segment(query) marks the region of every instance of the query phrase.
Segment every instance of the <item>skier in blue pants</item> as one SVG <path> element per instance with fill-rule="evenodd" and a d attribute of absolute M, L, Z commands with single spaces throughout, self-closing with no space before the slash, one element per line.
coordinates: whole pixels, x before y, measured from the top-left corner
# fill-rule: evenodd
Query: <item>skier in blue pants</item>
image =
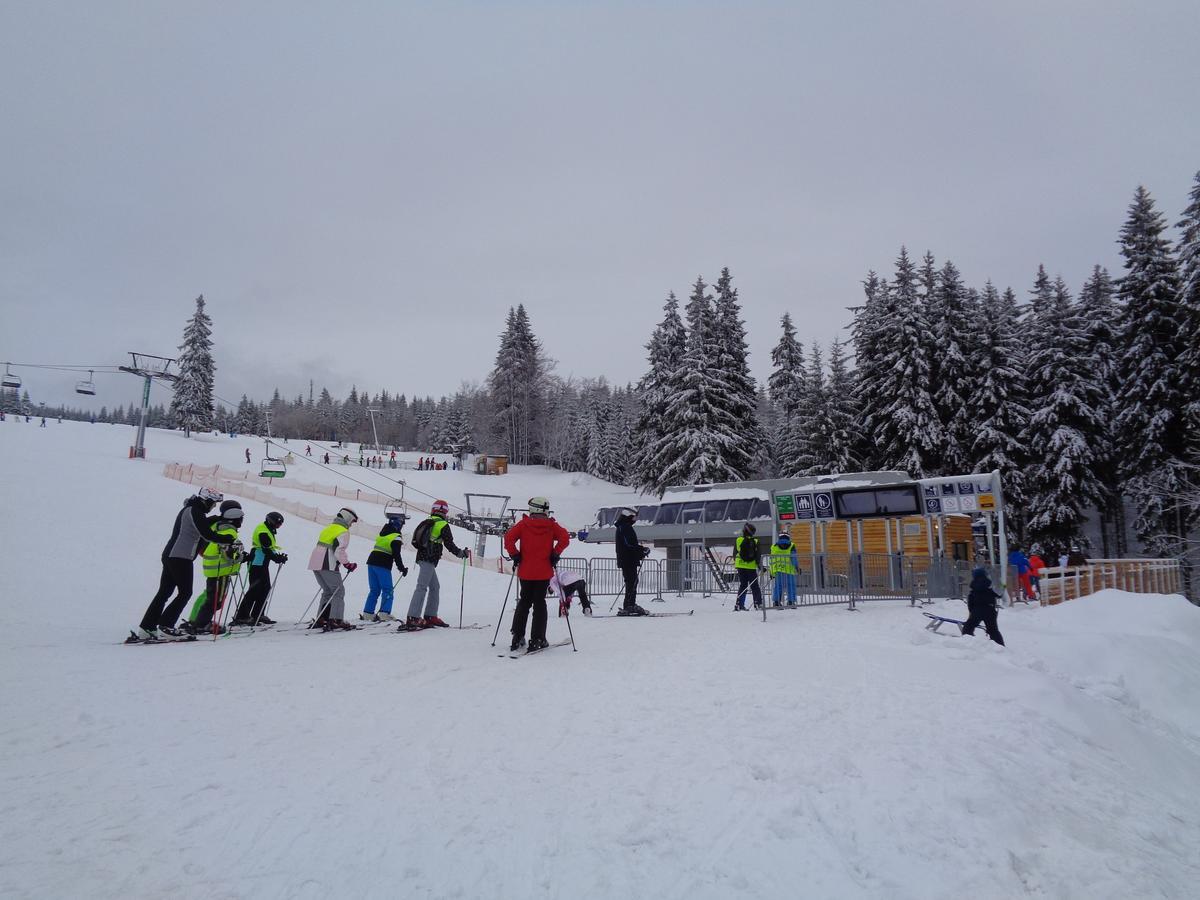
<path fill-rule="evenodd" d="M 797 605 L 796 578 L 799 568 L 797 553 L 788 532 L 781 532 L 771 550 L 769 561 L 770 572 L 773 579 L 773 606 L 778 607 L 782 606 L 783 596 L 786 589 L 788 606 L 793 607 Z"/>
<path fill-rule="evenodd" d="M 367 561 L 369 591 L 361 618 L 374 621 L 388 621 L 394 618 L 392 614 L 393 594 L 392 567 L 394 563 L 403 577 L 409 573 L 401 558 L 403 515 L 389 517 L 388 523 L 383 526 Z M 376 614 L 376 599 L 380 600 L 378 614 Z"/>

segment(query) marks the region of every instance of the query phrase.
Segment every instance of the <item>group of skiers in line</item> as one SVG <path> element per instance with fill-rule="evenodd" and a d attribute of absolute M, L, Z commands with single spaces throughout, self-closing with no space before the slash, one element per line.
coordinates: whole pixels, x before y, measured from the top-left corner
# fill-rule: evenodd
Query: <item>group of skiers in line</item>
<path fill-rule="evenodd" d="M 204 488 L 184 502 L 161 555 L 162 573 L 157 591 L 128 643 L 191 639 L 202 634 L 222 634 L 228 629 L 216 617 L 233 598 L 243 563 L 248 567 L 247 587 L 230 620 L 230 627 L 274 625 L 266 611 L 272 588 L 269 565 L 288 562 L 277 538 L 285 517 L 272 510 L 252 532 L 249 550 L 238 537 L 245 515 L 239 503 L 210 488 Z M 555 565 L 571 539 L 565 529 L 549 516 L 549 500 L 538 496 L 529 501 L 530 513 L 506 533 L 504 543 L 522 585 L 512 625 L 513 650 L 525 645 L 526 622 L 531 611 L 533 621 L 528 646 L 530 651 L 546 647 L 546 595 L 551 588 L 560 599 L 560 614 L 566 614 L 576 593 L 586 614 L 591 608 L 583 578 L 575 572 L 556 572 Z M 447 519 L 449 507 L 445 500 L 434 500 L 429 516 L 415 528 L 411 542 L 416 551 L 417 579 L 405 619 L 397 625 L 400 632 L 450 626 L 438 616 L 441 589 L 436 569 L 445 551 L 464 561 L 470 553 L 456 545 Z M 307 564 L 318 585 L 319 606 L 311 627 L 327 631 L 357 628 L 345 619 L 345 577 L 358 569 L 348 556 L 350 530 L 359 516 L 346 506 L 320 532 Z M 369 590 L 360 620 L 391 622 L 394 597 L 393 566 L 403 578 L 410 573 L 402 558 L 404 514 L 392 514 L 379 532 L 367 560 Z M 206 585 L 183 620 L 179 619 L 192 596 L 194 560 L 200 556 Z M 623 614 L 646 614 L 637 604 Z"/>
<path fill-rule="evenodd" d="M 765 555 L 767 560 L 765 564 L 754 524 L 746 522 L 741 535 L 735 539 L 733 561 L 738 580 L 738 591 L 734 607 L 734 611 L 747 611 L 746 598 L 747 592 L 752 595 L 754 609 L 762 609 L 764 601 L 760 584 L 764 570 L 770 574 L 772 581 L 772 606 L 776 608 L 797 608 L 797 576 L 800 570 L 798 554 L 789 533 L 781 531 Z"/>

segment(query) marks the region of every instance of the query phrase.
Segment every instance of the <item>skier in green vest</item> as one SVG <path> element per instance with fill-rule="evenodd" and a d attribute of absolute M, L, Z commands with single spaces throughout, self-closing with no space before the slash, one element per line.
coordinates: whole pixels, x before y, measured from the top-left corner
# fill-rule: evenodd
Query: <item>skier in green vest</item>
<path fill-rule="evenodd" d="M 346 552 L 350 538 L 349 528 L 358 520 L 357 514 L 349 508 L 341 508 L 331 524 L 320 531 L 317 543 L 310 557 L 308 568 L 312 571 L 320 587 L 321 597 L 317 617 L 312 627 L 327 630 L 356 628 L 344 620 L 344 578 L 338 575 L 340 567 L 344 567 L 349 574 L 355 571 L 358 565 L 349 560 Z"/>
<path fill-rule="evenodd" d="M 412 544 L 417 550 L 417 582 L 410 603 L 406 620 L 398 629 L 402 631 L 418 630 L 430 627 L 449 627 L 437 614 L 440 597 L 440 587 L 436 567 L 443 553 L 443 547 L 460 559 L 467 557 L 469 551 L 456 547 L 446 517 L 450 509 L 446 501 L 438 499 L 431 506 L 431 515 L 414 530 Z"/>
<path fill-rule="evenodd" d="M 248 563 L 248 587 L 231 624 L 237 626 L 260 625 L 275 625 L 275 621 L 264 615 L 264 604 L 271 590 L 269 563 L 286 563 L 288 558 L 277 542 L 276 535 L 284 520 L 283 515 L 275 510 L 267 514 L 263 522 L 256 526 L 252 534 L 250 556 Z"/>
<path fill-rule="evenodd" d="M 756 530 L 753 524 L 745 523 L 742 534 L 735 539 L 734 566 L 740 581 L 734 611 L 746 611 L 745 596 L 749 589 L 752 593 L 755 610 L 763 607 L 763 597 L 761 589 L 759 572 L 760 558 L 758 541 L 755 535 Z"/>
<path fill-rule="evenodd" d="M 231 581 L 239 572 L 241 565 L 246 557 L 243 546 L 238 538 L 238 530 L 244 518 L 244 513 L 238 501 L 226 500 L 221 505 L 219 518 L 212 531 L 232 540 L 226 545 L 209 542 L 202 553 L 202 565 L 207 587 L 197 598 L 189 618 L 180 625 L 183 630 L 189 634 L 224 633 L 226 629 L 222 626 L 213 624 L 214 618 L 224 606 L 232 590 Z"/>
<path fill-rule="evenodd" d="M 367 570 L 369 582 L 369 590 L 360 619 L 372 621 L 388 621 L 393 619 L 392 610 L 394 595 L 392 572 L 393 564 L 398 568 L 402 578 L 409 573 L 401 557 L 403 538 L 402 529 L 405 519 L 403 515 L 390 516 L 375 541 L 374 547 L 367 560 Z M 379 612 L 374 611 L 379 598 Z"/>
<path fill-rule="evenodd" d="M 799 566 L 796 550 L 787 532 L 781 532 L 771 548 L 769 560 L 769 567 L 773 582 L 773 607 L 782 607 L 785 589 L 788 597 L 787 605 L 794 608 L 797 604 L 796 579 Z"/>

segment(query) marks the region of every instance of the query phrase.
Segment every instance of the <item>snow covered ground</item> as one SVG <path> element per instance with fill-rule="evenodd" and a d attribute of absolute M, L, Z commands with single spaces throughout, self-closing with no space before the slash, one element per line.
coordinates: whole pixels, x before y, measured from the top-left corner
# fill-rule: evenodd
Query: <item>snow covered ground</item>
<path fill-rule="evenodd" d="M 1003 611 L 1000 620 L 1009 645 L 925 632 L 919 612 L 901 605 L 811 609 L 771 616 L 733 615 L 720 598 L 669 598 L 667 609 L 697 609 L 693 617 L 642 620 L 572 618 L 579 653 L 563 647 L 526 660 L 499 659 L 489 644 L 508 578 L 477 569 L 465 574 L 465 621 L 489 627 L 413 634 L 280 632 L 185 645 L 121 646 L 157 585 L 159 552 L 187 487 L 159 475 L 163 460 L 236 465 L 240 444 L 153 432 L 148 463 L 128 461 L 126 426 L 0 424 L 1 539 L 7 552 L 0 636 L 0 897 L 825 898 L 1194 897 L 1200 874 L 1200 612 L 1178 597 L 1106 593 L 1053 608 Z M 319 526 L 289 519 L 280 536 L 296 561 L 284 569 L 272 610 L 283 623 L 298 618 L 316 588 L 302 564 Z M 559 472 L 512 493 L 547 493 L 560 508 L 623 502 L 616 489 Z M 445 618 L 457 622 L 460 568 L 442 565 Z M 366 590 L 362 571 L 348 581 L 352 610 Z M 246 502 L 248 521 L 259 521 L 267 508 Z M 350 557 L 363 561 L 367 543 L 355 538 Z M 551 619 L 551 640 L 566 636 L 562 621 Z M 405 473 L 436 480 L 456 473 Z"/>

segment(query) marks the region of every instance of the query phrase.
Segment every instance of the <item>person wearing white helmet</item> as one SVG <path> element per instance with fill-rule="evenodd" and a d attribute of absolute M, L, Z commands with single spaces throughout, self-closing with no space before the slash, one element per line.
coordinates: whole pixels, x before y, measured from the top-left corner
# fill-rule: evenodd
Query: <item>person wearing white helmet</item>
<path fill-rule="evenodd" d="M 331 524 L 320 531 L 317 543 L 310 557 L 308 568 L 312 571 L 320 587 L 322 593 L 318 615 L 312 626 L 326 630 L 356 628 L 344 620 L 344 577 L 338 575 L 341 566 L 349 573 L 355 572 L 357 565 L 349 560 L 347 553 L 350 537 L 349 529 L 358 519 L 357 514 L 349 508 L 341 508 Z"/>
<path fill-rule="evenodd" d="M 418 525 L 410 541 L 417 551 L 416 560 L 418 575 L 405 623 L 398 627 L 398 631 L 413 631 L 431 627 L 450 627 L 437 616 L 440 600 L 440 584 L 436 570 L 444 548 L 460 559 L 467 557 L 468 551 L 455 545 L 446 517 L 449 511 L 448 502 L 438 499 L 432 504 L 430 516 Z"/>
<path fill-rule="evenodd" d="M 200 552 L 202 543 L 231 544 L 231 537 L 212 533 L 219 517 L 205 517 L 224 496 L 219 492 L 208 488 L 201 488 L 197 494 L 187 499 L 175 519 L 171 535 L 161 555 L 162 573 L 158 590 L 146 610 L 138 630 L 132 634 L 137 640 L 148 641 L 179 637 L 175 625 L 192 594 L 194 562 Z M 167 601 L 172 593 L 177 594 L 168 605 Z"/>

